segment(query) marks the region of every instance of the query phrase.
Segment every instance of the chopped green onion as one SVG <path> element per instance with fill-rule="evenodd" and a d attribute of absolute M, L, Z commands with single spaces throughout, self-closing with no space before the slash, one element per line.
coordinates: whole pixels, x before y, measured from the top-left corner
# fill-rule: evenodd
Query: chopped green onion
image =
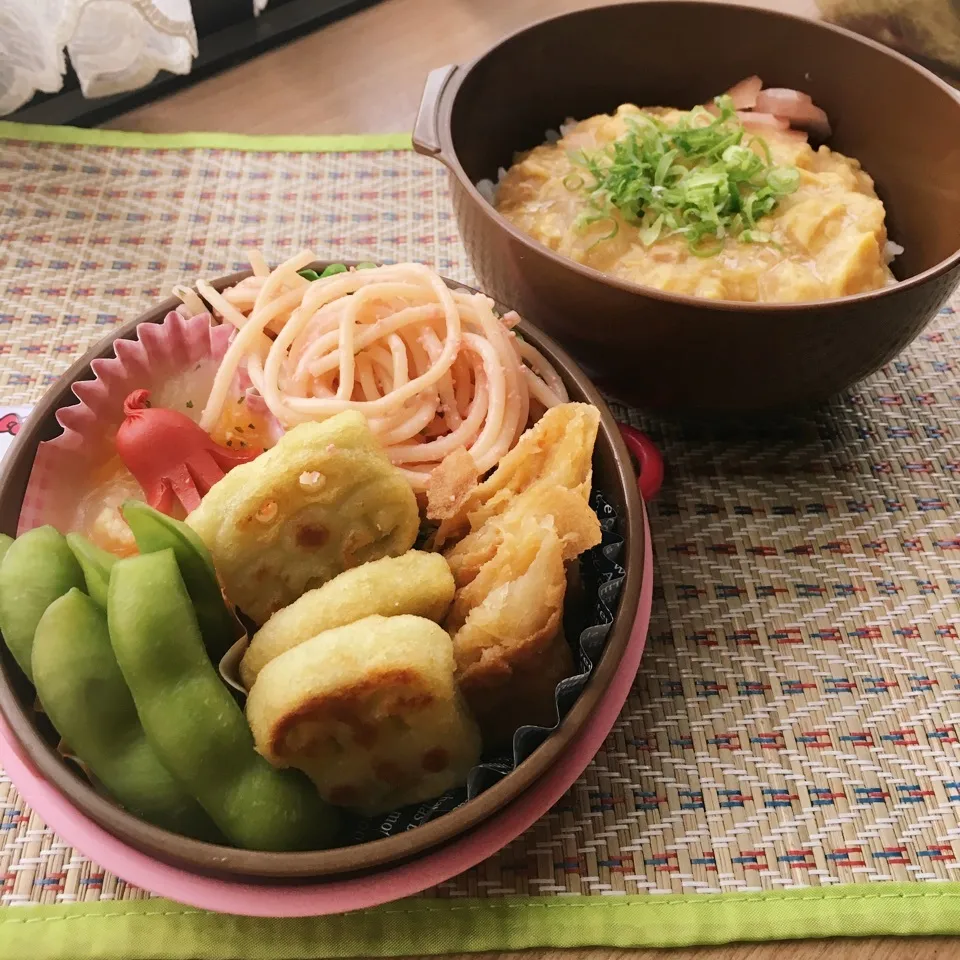
<path fill-rule="evenodd" d="M 569 174 L 563 181 L 567 189 L 584 191 L 588 205 L 574 225 L 581 231 L 601 220 L 611 220 L 614 229 L 595 244 L 616 236 L 621 219 L 639 228 L 641 242 L 647 246 L 672 235 L 685 236 L 692 254 L 709 257 L 719 253 L 727 236 L 755 243 L 768 232 L 756 229 L 756 221 L 774 211 L 781 197 L 796 190 L 801 178 L 796 168 L 773 166 L 768 144 L 761 137 L 748 137 L 728 96 L 715 98 L 716 115 L 699 106 L 670 127 L 653 115 L 641 114 L 627 118 L 627 133 L 598 153 L 570 152 L 571 161 L 586 172 Z"/>
<path fill-rule="evenodd" d="M 341 273 L 347 272 L 347 267 L 343 264 L 331 264 L 324 269 L 319 278 L 321 279 Z"/>
<path fill-rule="evenodd" d="M 751 141 L 751 146 L 754 144 L 758 144 L 762 149 L 767 166 L 772 166 L 773 164 L 772 155 L 766 139 L 760 136 L 754 136 Z"/>
<path fill-rule="evenodd" d="M 731 179 L 741 180 L 750 180 L 763 166 L 763 161 L 754 151 L 740 144 L 735 144 L 726 148 L 722 155 L 722 160 L 726 167 Z"/>
<path fill-rule="evenodd" d="M 793 167 L 773 167 L 766 172 L 766 183 L 775 194 L 782 195 L 792 193 L 798 188 L 800 181 L 799 171 Z"/>
<path fill-rule="evenodd" d="M 609 220 L 612 225 L 610 232 L 600 237 L 591 244 L 590 249 L 602 242 L 614 238 L 619 231 L 619 224 L 615 218 L 611 215 L 606 215 L 601 213 L 590 215 L 581 215 L 575 223 L 575 227 L 582 231 L 594 223 Z"/>
<path fill-rule="evenodd" d="M 639 235 L 641 242 L 645 246 L 649 247 L 659 239 L 663 228 L 665 217 L 661 214 L 650 224 L 641 228 Z"/>
<path fill-rule="evenodd" d="M 696 244 L 691 244 L 690 251 L 695 255 L 699 257 L 706 258 L 714 256 L 720 253 L 723 247 L 722 242 L 718 241 L 712 244 L 708 243 L 705 245 L 698 241 Z"/>

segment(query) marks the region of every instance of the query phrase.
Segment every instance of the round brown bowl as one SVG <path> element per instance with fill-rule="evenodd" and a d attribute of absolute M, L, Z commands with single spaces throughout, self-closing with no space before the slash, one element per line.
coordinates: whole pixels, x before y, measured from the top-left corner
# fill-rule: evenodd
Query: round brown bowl
<path fill-rule="evenodd" d="M 885 364 L 923 329 L 960 279 L 960 95 L 933 74 L 894 51 L 842 29 L 777 12 L 718 3 L 669 0 L 596 7 L 540 22 L 507 38 L 470 64 L 436 69 L 428 79 L 414 133 L 414 147 L 449 167 L 453 201 L 461 234 L 480 285 L 563 343 L 602 387 L 637 405 L 671 410 L 761 410 L 822 401 Z M 613 278 L 553 252 L 514 227 L 483 199 L 474 184 L 511 165 L 514 153 L 538 145 L 567 118 L 613 112 L 622 103 L 693 107 L 754 73 L 768 85 L 806 90 L 827 112 L 835 130 L 828 145 L 858 160 L 873 177 L 886 208 L 889 236 L 906 248 L 893 267 L 901 282 L 881 290 L 831 300 L 787 304 L 700 300 Z"/>
<path fill-rule="evenodd" d="M 548 769 L 576 736 L 611 681 L 629 637 L 639 601 L 642 573 L 645 518 L 630 457 L 607 405 L 586 376 L 564 352 L 539 331 L 524 322 L 518 329 L 553 363 L 566 384 L 571 400 L 592 403 L 600 409 L 601 421 L 594 457 L 594 485 L 614 504 L 622 523 L 624 542 L 622 562 L 626 572 L 614 620 L 602 654 L 580 696 L 555 731 L 523 763 L 496 784 L 453 811 L 412 830 L 380 840 L 318 852 L 286 853 L 255 852 L 205 843 L 170 833 L 140 820 L 103 797 L 57 753 L 58 735 L 34 709 L 35 693 L 4 644 L 0 643 L 0 709 L 21 745 L 39 772 L 84 814 L 124 842 L 163 861 L 197 872 L 236 878 L 298 880 L 372 871 L 386 864 L 408 859 L 462 834 L 512 801 Z M 71 367 L 31 413 L 6 458 L 0 476 L 0 531 L 15 536 L 21 507 L 38 444 L 61 433 L 56 411 L 77 401 L 71 387 L 79 381 L 92 379 L 91 360 L 114 356 L 114 339 L 134 339 L 140 323 L 159 323 L 180 301 L 171 298 L 128 323 L 98 344 Z M 245 271 L 213 282 L 218 291 L 250 275 Z M 327 263 L 312 264 L 320 271 Z M 447 280 L 451 288 L 464 286 Z"/>

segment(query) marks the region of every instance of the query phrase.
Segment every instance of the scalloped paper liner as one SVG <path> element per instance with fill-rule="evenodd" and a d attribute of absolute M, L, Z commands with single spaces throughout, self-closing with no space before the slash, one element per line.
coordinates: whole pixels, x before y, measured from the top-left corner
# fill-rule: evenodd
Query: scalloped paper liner
<path fill-rule="evenodd" d="M 123 401 L 131 391 L 142 388 L 151 390 L 153 403 L 161 407 L 178 384 L 196 381 L 198 394 L 208 393 L 216 367 L 226 350 L 234 328 L 227 325 L 214 325 L 208 313 L 186 318 L 175 311 L 168 314 L 161 323 L 142 323 L 137 329 L 136 339 L 114 341 L 114 357 L 94 360 L 91 364 L 93 378 L 75 383 L 72 391 L 78 402 L 60 409 L 55 416 L 64 431 L 57 437 L 39 445 L 19 517 L 18 535 L 43 524 L 51 524 L 65 533 L 76 528 L 79 499 L 97 485 L 96 472 L 114 456 L 113 441 L 123 418 Z M 201 404 L 180 411 L 199 420 Z"/>

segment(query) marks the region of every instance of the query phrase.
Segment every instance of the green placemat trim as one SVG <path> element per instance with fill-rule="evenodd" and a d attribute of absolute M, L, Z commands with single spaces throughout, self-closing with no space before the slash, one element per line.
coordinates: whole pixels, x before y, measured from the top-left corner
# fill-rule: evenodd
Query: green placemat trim
<path fill-rule="evenodd" d="M 105 146 L 145 149 L 215 149 L 262 152 L 346 152 L 408 150 L 412 148 L 410 134 L 400 133 L 347 135 L 287 136 L 255 136 L 210 132 L 206 133 L 158 134 L 21 123 L 9 121 L 0 121 L 0 139 L 21 140 L 35 142 Z"/>
<path fill-rule="evenodd" d="M 664 947 L 843 936 L 960 934 L 960 883 L 919 885 L 903 883 L 865 888 L 857 885 L 763 893 L 569 898 L 505 898 L 501 900 L 409 900 L 358 913 L 323 918 L 268 920 L 211 914 L 182 907 L 170 901 L 105 902 L 48 907 L 13 908 L 0 913 L 0 955 L 7 960 L 146 960 L 161 957 L 165 960 L 311 960 L 330 958 L 418 955 L 547 947 Z"/>

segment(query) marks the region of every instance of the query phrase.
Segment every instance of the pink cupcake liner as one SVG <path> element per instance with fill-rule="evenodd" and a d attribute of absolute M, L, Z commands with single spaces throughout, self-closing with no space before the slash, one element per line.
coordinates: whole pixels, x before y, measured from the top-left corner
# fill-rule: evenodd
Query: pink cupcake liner
<path fill-rule="evenodd" d="M 151 391 L 153 401 L 162 407 L 175 382 L 197 383 L 196 396 L 205 398 L 218 364 L 225 353 L 234 328 L 227 325 L 213 325 L 209 313 L 187 318 L 173 311 L 160 324 L 144 323 L 137 328 L 137 339 L 114 341 L 114 357 L 92 361 L 93 379 L 76 383 L 72 390 L 78 402 L 57 412 L 57 419 L 64 433 L 39 445 L 20 513 L 18 533 L 49 523 L 65 533 L 77 527 L 79 501 L 97 485 L 96 475 L 115 454 L 113 442 L 123 418 L 123 401 L 131 391 L 143 388 Z M 197 402 L 192 409 L 180 410 L 198 421 L 204 404 Z M 131 490 L 138 489 L 131 478 Z"/>

